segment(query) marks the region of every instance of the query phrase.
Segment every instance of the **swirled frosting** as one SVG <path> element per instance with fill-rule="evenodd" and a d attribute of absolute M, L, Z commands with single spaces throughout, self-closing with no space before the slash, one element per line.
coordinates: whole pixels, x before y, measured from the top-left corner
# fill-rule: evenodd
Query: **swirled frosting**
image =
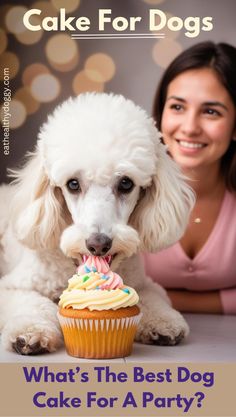
<path fill-rule="evenodd" d="M 124 307 L 130 307 L 138 303 L 138 296 L 136 292 L 133 288 L 124 285 L 122 278 L 116 273 L 111 271 L 108 262 L 104 258 L 93 256 L 84 259 L 85 262 L 78 268 L 77 273 L 70 278 L 68 282 L 68 288 L 64 291 L 60 297 L 59 306 L 63 308 L 83 309 L 87 308 L 90 310 L 106 310 L 111 309 L 115 310 Z"/>

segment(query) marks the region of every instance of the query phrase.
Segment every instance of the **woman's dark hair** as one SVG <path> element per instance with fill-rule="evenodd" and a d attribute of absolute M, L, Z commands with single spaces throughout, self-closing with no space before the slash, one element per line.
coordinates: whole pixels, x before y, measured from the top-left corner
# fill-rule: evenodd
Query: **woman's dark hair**
<path fill-rule="evenodd" d="M 223 86 L 226 88 L 236 108 L 236 48 L 226 43 L 220 43 L 216 44 L 209 41 L 197 44 L 184 51 L 173 60 L 166 70 L 160 82 L 154 99 L 153 108 L 153 116 L 157 124 L 158 129 L 161 130 L 161 123 L 163 111 L 166 99 L 167 91 L 170 82 L 176 77 L 187 70 L 205 68 L 211 68 L 214 70 Z M 236 141 L 232 140 L 228 149 L 224 156 L 222 158 L 222 171 L 225 177 L 226 185 L 229 190 L 236 191 Z"/>

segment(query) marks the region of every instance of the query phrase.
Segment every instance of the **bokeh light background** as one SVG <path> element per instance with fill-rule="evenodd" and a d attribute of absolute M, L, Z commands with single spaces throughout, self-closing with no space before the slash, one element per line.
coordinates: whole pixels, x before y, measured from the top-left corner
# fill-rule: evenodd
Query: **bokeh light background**
<path fill-rule="evenodd" d="M 163 71 L 169 63 L 179 52 L 197 42 L 210 39 L 216 41 L 226 41 L 236 45 L 235 27 L 236 5 L 235 0 L 226 0 L 222 3 L 214 0 L 95 0 L 41 0 L 37 1 L 23 0 L 21 1 L 5 1 L 0 3 L 0 82 L 3 78 L 3 67 L 10 68 L 10 86 L 12 93 L 10 127 L 10 156 L 3 156 L 2 144 L 0 151 L 0 180 L 6 180 L 6 168 L 18 164 L 25 152 L 34 148 L 40 126 L 57 104 L 70 96 L 74 96 L 86 91 L 92 91 L 120 93 L 130 98 L 150 112 L 155 89 Z M 68 16 L 87 16 L 91 22 L 91 31 L 81 33 L 98 33 L 98 9 L 112 9 L 112 17 L 123 16 L 142 16 L 142 21 L 137 27 L 136 33 L 148 33 L 148 14 L 150 8 L 160 8 L 169 17 L 178 16 L 184 19 L 189 16 L 213 16 L 214 28 L 212 32 L 201 32 L 197 38 L 189 38 L 184 35 L 184 28 L 179 33 L 164 29 L 165 39 L 104 39 L 76 40 L 71 38 L 71 34 L 76 32 L 44 31 L 32 32 L 25 28 L 22 21 L 23 15 L 28 9 L 35 8 L 42 10 L 42 14 L 30 19 L 38 25 L 45 16 L 58 16 L 61 7 L 65 7 Z M 105 33 L 117 33 L 107 24 Z"/>

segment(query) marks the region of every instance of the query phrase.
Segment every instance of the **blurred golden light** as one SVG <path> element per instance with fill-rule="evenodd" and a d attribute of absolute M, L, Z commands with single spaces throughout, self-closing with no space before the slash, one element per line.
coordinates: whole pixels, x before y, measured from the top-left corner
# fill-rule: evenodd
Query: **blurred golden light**
<path fill-rule="evenodd" d="M 0 56 L 0 80 L 3 80 L 4 78 L 4 69 L 7 68 L 9 69 L 8 72 L 9 79 L 11 79 L 15 77 L 19 69 L 20 65 L 18 57 L 13 53 L 8 51 L 4 51 Z"/>
<path fill-rule="evenodd" d="M 0 30 L 0 54 L 4 52 L 7 46 L 8 41 L 6 33 L 1 27 Z"/>
<path fill-rule="evenodd" d="M 109 55 L 102 53 L 97 53 L 92 55 L 86 60 L 85 65 L 85 70 L 87 77 L 96 82 L 106 82 L 113 78 L 113 77 L 115 73 L 115 64 L 113 60 Z"/>
<path fill-rule="evenodd" d="M 58 10 L 60 10 L 60 8 L 65 8 L 67 13 L 74 11 L 79 7 L 80 1 L 81 0 L 67 0 L 66 2 L 63 0 L 51 0 L 52 3 L 54 7 Z"/>
<path fill-rule="evenodd" d="M 33 80 L 30 87 L 32 96 L 37 100 L 44 103 L 52 101 L 59 95 L 60 91 L 60 84 L 58 80 L 54 75 L 50 74 L 41 74 L 37 76 L 36 76 Z"/>
<path fill-rule="evenodd" d="M 166 0 L 144 0 L 145 3 L 152 5 L 157 5 L 162 3 Z"/>
<path fill-rule="evenodd" d="M 23 15 L 27 12 L 27 8 L 24 6 L 14 6 L 16 7 L 11 7 L 9 11 L 7 12 L 5 20 L 6 21 L 6 25 L 8 29 L 11 33 L 18 34 L 19 34 L 25 31 L 26 29 L 23 23 Z"/>
<path fill-rule="evenodd" d="M 15 35 L 18 41 L 26 45 L 29 45 L 37 43 L 42 37 L 43 33 L 43 31 L 42 29 L 38 31 L 32 31 L 28 30 L 25 28 L 24 32 L 19 33 Z M 31 19 L 31 23 L 34 25 L 38 25 L 40 24 L 40 20 L 38 16 L 32 16 Z"/>
<path fill-rule="evenodd" d="M 182 50 L 183 49 L 181 45 L 176 41 L 172 39 L 164 39 L 155 43 L 154 48 L 153 46 L 152 56 L 156 64 L 160 66 L 162 68 L 166 68 L 170 63 Z"/>
<path fill-rule="evenodd" d="M 33 98 L 30 92 L 30 91 L 29 87 L 23 87 L 16 91 L 14 98 L 15 99 L 21 102 L 25 107 L 27 114 L 29 114 L 29 115 L 34 113 L 39 109 L 40 105 L 40 103 Z"/>
<path fill-rule="evenodd" d="M 104 83 L 94 81 L 88 78 L 86 73 L 85 71 L 81 71 L 76 74 L 76 75 L 73 80 L 72 84 L 72 88 L 75 94 L 79 94 L 84 92 L 91 91 L 101 92 L 104 91 Z"/>
<path fill-rule="evenodd" d="M 32 82 L 35 77 L 41 74 L 46 74 L 50 73 L 50 70 L 44 65 L 40 63 L 35 63 L 33 64 L 32 64 L 27 67 L 26 68 L 23 73 L 22 80 L 24 85 L 26 86 L 30 86 Z"/>
<path fill-rule="evenodd" d="M 63 72 L 72 70 L 78 64 L 79 58 L 78 46 L 76 41 L 70 38 L 70 36 L 66 34 L 59 34 L 52 36 L 49 40 L 46 45 L 46 54 L 49 62 L 52 67 L 57 70 Z"/>
<path fill-rule="evenodd" d="M 42 19 L 49 16 L 52 17 L 56 17 L 58 14 L 58 10 L 55 10 L 55 9 L 51 3 L 47 0 L 43 0 L 41 1 L 37 1 L 30 7 L 33 8 L 39 9 L 41 10 L 41 14 L 37 17 L 42 21 Z"/>
<path fill-rule="evenodd" d="M 10 110 L 11 116 L 9 120 L 10 129 L 15 129 L 19 127 L 25 122 L 27 114 L 24 106 L 20 101 L 13 99 L 10 104 Z"/>
<path fill-rule="evenodd" d="M 11 8 L 12 6 L 11 7 L 8 3 L 8 5 L 1 6 L 0 9 L 0 27 L 6 30 L 7 32 L 8 30 L 8 29 L 6 25 L 6 18 L 5 20 L 6 15 Z"/>

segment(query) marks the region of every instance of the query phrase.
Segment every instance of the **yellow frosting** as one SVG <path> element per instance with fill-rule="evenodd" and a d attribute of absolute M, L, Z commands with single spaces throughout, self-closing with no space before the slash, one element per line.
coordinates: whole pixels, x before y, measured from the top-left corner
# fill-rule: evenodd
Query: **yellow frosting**
<path fill-rule="evenodd" d="M 130 291 L 129 294 L 125 292 L 120 289 L 112 290 L 81 290 L 75 289 L 71 291 L 65 290 L 61 296 L 59 306 L 65 308 L 82 309 L 87 308 L 90 310 L 106 310 L 111 309 L 115 310 L 124 307 L 129 307 L 137 304 L 138 300 L 138 296 L 135 290 L 129 287 L 125 287 Z"/>

